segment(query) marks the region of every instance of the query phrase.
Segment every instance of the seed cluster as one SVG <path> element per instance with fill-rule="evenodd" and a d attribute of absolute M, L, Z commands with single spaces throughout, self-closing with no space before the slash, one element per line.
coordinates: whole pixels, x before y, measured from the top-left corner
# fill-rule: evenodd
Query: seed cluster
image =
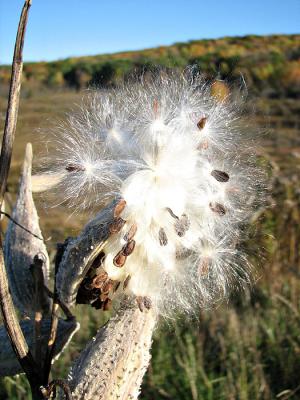
<path fill-rule="evenodd" d="M 66 124 L 61 126 L 53 142 L 56 146 L 47 161 L 49 179 L 55 182 L 52 192 L 59 198 L 74 207 L 96 209 L 117 198 L 110 227 L 110 236 L 104 249 L 104 255 L 101 261 L 101 274 L 86 284 L 102 292 L 95 306 L 107 307 L 108 293 L 123 292 L 137 296 L 140 308 L 148 307 L 150 303 L 166 316 L 179 309 L 191 313 L 197 305 L 207 306 L 222 298 L 233 286 L 242 286 L 250 281 L 250 266 L 239 245 L 242 235 L 241 227 L 260 203 L 261 176 L 248 136 L 239 124 L 237 103 L 228 98 L 220 101 L 210 95 L 210 86 L 190 69 L 182 74 L 164 73 L 137 84 L 127 84 L 120 88 L 97 92 L 90 96 L 78 114 L 71 115 Z"/>

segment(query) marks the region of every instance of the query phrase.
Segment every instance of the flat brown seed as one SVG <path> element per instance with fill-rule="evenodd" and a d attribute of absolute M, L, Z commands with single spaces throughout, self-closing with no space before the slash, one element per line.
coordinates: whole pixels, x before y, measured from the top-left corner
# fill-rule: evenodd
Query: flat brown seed
<path fill-rule="evenodd" d="M 179 219 L 179 217 L 175 214 L 174 213 L 171 208 L 167 207 L 166 208 L 166 209 L 169 213 L 174 219 Z"/>
<path fill-rule="evenodd" d="M 109 279 L 109 280 L 106 281 L 102 287 L 102 291 L 105 293 L 108 293 L 111 289 L 112 291 L 112 289 L 114 285 L 114 281 Z"/>
<path fill-rule="evenodd" d="M 162 228 L 160 228 L 159 231 L 159 242 L 161 246 L 166 246 L 168 244 L 168 240 L 165 230 Z"/>
<path fill-rule="evenodd" d="M 123 199 L 121 199 L 117 204 L 115 207 L 114 212 L 114 218 L 118 218 L 121 214 L 122 213 L 126 206 L 126 201 Z"/>
<path fill-rule="evenodd" d="M 210 264 L 209 259 L 205 258 L 202 260 L 201 260 L 198 266 L 198 272 L 200 276 L 206 276 L 208 274 L 209 270 L 209 268 Z"/>
<path fill-rule="evenodd" d="M 187 215 L 185 214 L 183 214 L 180 219 L 177 220 L 175 224 L 175 230 L 178 235 L 179 236 L 181 237 L 185 235 L 190 226 L 190 221 Z"/>
<path fill-rule="evenodd" d="M 109 228 L 109 232 L 112 234 L 120 232 L 124 225 L 127 222 L 120 217 L 119 218 L 115 218 L 111 224 Z"/>
<path fill-rule="evenodd" d="M 68 163 L 65 169 L 69 172 L 80 172 L 85 171 L 85 167 L 83 165 L 72 163 L 69 164 Z"/>
<path fill-rule="evenodd" d="M 217 181 L 222 182 L 227 182 L 229 180 L 229 176 L 226 172 L 218 170 L 213 170 L 211 173 L 211 174 Z"/>
<path fill-rule="evenodd" d="M 224 206 L 222 204 L 218 203 L 210 203 L 209 206 L 212 211 L 220 215 L 221 216 L 222 216 L 226 214 L 226 210 Z"/>
<path fill-rule="evenodd" d="M 108 297 L 108 293 L 101 293 L 100 295 L 100 299 L 102 302 L 106 301 L 106 300 Z"/>
<path fill-rule="evenodd" d="M 149 310 L 149 308 L 150 310 L 152 306 L 152 302 L 150 298 L 145 296 L 143 299 L 144 300 L 144 304 L 145 308 Z"/>
<path fill-rule="evenodd" d="M 135 240 L 132 240 L 127 243 L 127 244 L 123 246 L 122 251 L 122 252 L 126 257 L 130 255 L 134 251 L 135 245 L 136 244 Z"/>
<path fill-rule="evenodd" d="M 108 275 L 105 271 L 101 273 L 94 278 L 91 285 L 93 289 L 94 288 L 99 288 L 101 289 L 107 280 L 108 279 Z"/>
<path fill-rule="evenodd" d="M 135 236 L 137 229 L 137 225 L 134 223 L 130 228 L 128 232 L 124 235 L 124 239 L 125 241 L 129 241 Z"/>
<path fill-rule="evenodd" d="M 136 299 L 138 306 L 141 312 L 145 311 L 144 310 L 144 300 L 142 296 L 137 296 Z"/>
<path fill-rule="evenodd" d="M 186 232 L 189 229 L 191 224 L 189 219 L 187 215 L 185 214 L 183 214 L 180 219 L 181 223 L 183 226 Z"/>
<path fill-rule="evenodd" d="M 202 130 L 205 126 L 207 119 L 208 118 L 204 117 L 202 118 L 198 121 L 197 126 L 199 130 Z"/>
<path fill-rule="evenodd" d="M 131 278 L 131 277 L 132 276 L 128 275 L 125 280 L 123 284 L 123 289 L 125 290 L 127 287 Z"/>
<path fill-rule="evenodd" d="M 117 267 L 123 267 L 126 261 L 126 255 L 124 255 L 122 250 L 114 257 L 113 262 L 113 264 Z"/>

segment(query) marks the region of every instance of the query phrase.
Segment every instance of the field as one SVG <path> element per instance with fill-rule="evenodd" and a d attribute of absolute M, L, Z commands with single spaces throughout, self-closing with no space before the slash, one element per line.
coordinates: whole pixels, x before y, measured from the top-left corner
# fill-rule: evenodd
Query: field
<path fill-rule="evenodd" d="M 197 321 L 186 320 L 161 322 L 155 334 L 152 353 L 152 362 L 143 384 L 141 399 L 146 400 L 261 400 L 293 400 L 300 399 L 300 237 L 300 101 L 292 98 L 252 98 L 246 105 L 253 121 L 261 131 L 262 140 L 261 153 L 269 172 L 270 193 L 267 207 L 259 212 L 252 224 L 251 233 L 247 246 L 249 253 L 254 254 L 253 262 L 257 269 L 257 283 L 245 294 L 234 294 L 229 302 L 213 310 L 202 311 Z M 37 153 L 43 144 L 39 130 L 46 132 L 48 123 L 59 118 L 76 103 L 80 102 L 83 92 L 66 89 L 53 90 L 25 91 L 22 96 L 9 188 L 13 200 L 17 189 L 18 176 L 26 142 L 31 141 Z M 40 199 L 38 205 L 43 232 L 52 258 L 56 242 L 61 241 L 68 235 L 77 235 L 86 217 L 75 216 L 69 217 L 63 209 L 45 209 Z M 54 365 L 53 377 L 65 377 L 70 363 L 77 355 L 88 339 L 94 335 L 98 327 L 108 318 L 97 311 L 78 308 L 77 314 L 81 327 L 67 350 Z M 0 379 L 0 398 L 13 400 L 30 399 L 28 386 L 23 376 Z M 0 122 L 2 127 L 5 115 L 6 98 L 4 92 L 0 98 Z"/>

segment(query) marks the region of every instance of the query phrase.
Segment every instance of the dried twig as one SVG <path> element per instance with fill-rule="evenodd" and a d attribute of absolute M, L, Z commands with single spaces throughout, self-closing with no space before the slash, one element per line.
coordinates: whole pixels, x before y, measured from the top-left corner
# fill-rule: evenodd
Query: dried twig
<path fill-rule="evenodd" d="M 67 319 L 68 320 L 73 320 L 75 317 L 72 313 L 67 305 L 62 302 L 59 298 L 56 298 L 56 300 Z M 44 289 L 48 296 L 52 299 L 54 299 L 54 294 L 45 284 Z"/>
<path fill-rule="evenodd" d="M 15 134 L 17 120 L 20 92 L 23 63 L 22 56 L 26 26 L 28 17 L 28 12 L 31 5 L 31 0 L 26 0 L 23 7 L 20 19 L 16 40 L 13 60 L 12 71 L 6 118 L 0 158 L 0 207 L 1 207 L 6 189 L 7 181 L 11 162 L 12 150 Z M 43 398 L 38 388 L 39 374 L 39 370 L 36 365 L 31 354 L 19 324 L 9 291 L 7 278 L 4 261 L 2 243 L 0 237 L 0 302 L 5 326 L 15 353 L 27 376 L 32 388 L 35 398 Z"/>
<path fill-rule="evenodd" d="M 35 360 L 38 365 L 41 369 L 43 367 L 42 358 L 42 342 L 41 327 L 43 315 L 44 310 L 47 310 L 48 306 L 48 295 L 44 288 L 45 286 L 43 270 L 44 259 L 43 255 L 37 254 L 34 258 L 33 263 L 30 267 L 30 271 L 32 275 L 34 282 L 34 291 L 35 313 L 34 317 L 35 331 Z"/>
<path fill-rule="evenodd" d="M 54 379 L 56 380 L 51 381 L 48 386 L 42 389 L 42 392 L 46 398 L 50 398 L 51 395 L 53 395 L 55 399 L 56 397 L 56 388 L 57 386 L 61 388 L 65 396 L 65 399 L 68 400 L 72 400 L 72 396 L 70 388 L 68 384 L 68 383 L 63 380 L 59 379 Z"/>
<path fill-rule="evenodd" d="M 56 286 L 56 278 L 58 270 L 65 248 L 65 244 L 57 244 L 57 251 L 55 261 L 55 271 L 54 288 L 53 301 L 51 317 L 51 328 L 49 337 L 47 350 L 46 357 L 44 365 L 44 382 L 48 382 L 49 377 L 51 369 L 51 365 L 54 354 L 55 348 L 55 344 L 57 332 L 58 320 L 58 312 L 59 304 L 57 291 Z"/>
<path fill-rule="evenodd" d="M 31 5 L 31 0 L 26 0 L 22 10 L 16 40 L 12 67 L 12 71 L 6 118 L 4 129 L 4 135 L 1 149 L 0 164 L 0 206 L 1 206 L 6 188 L 8 175 L 10 167 L 13 144 L 15 135 L 18 112 L 23 64 L 22 57 L 24 41 L 29 9 Z"/>

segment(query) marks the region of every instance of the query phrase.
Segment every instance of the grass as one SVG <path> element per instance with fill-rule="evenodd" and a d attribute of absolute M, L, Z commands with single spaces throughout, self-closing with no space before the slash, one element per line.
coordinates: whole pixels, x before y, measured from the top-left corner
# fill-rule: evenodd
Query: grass
<path fill-rule="evenodd" d="M 274 100 L 256 101 L 256 114 L 254 118 L 259 126 L 268 127 L 269 134 L 264 136 L 262 155 L 271 163 L 273 189 L 268 208 L 262 212 L 253 226 L 253 237 L 247 244 L 250 250 L 263 249 L 261 257 L 254 261 L 259 271 L 259 278 L 254 288 L 245 295 L 233 294 L 231 301 L 211 311 L 202 311 L 197 321 L 162 322 L 155 334 L 152 353 L 152 362 L 144 381 L 141 398 L 145 400 L 162 400 L 166 399 L 181 400 L 293 400 L 300 399 L 300 237 L 300 142 L 297 130 L 300 124 L 300 103 L 294 100 Z M 68 92 L 46 92 L 22 98 L 10 180 L 12 198 L 16 193 L 18 176 L 26 141 L 32 141 L 36 152 L 41 145 L 38 128 L 45 130 L 49 121 L 61 117 L 65 111 L 81 98 L 82 93 Z M 81 306 L 75 311 L 82 326 L 67 350 L 54 365 L 53 377 L 64 377 L 71 362 L 78 354 L 88 339 L 93 336 L 106 317 L 98 311 Z M 53 237 L 47 243 L 52 255 L 57 241 L 61 241 L 68 235 L 76 235 L 82 225 L 82 221 L 73 216 L 69 219 L 62 209 L 51 209 L 46 212 L 40 203 L 41 223 L 45 237 Z M 24 376 L 0 379 L 0 399 L 30 400 L 29 388 Z M 5 100 L 3 96 L 0 100 L 0 123 L 4 120 Z"/>

